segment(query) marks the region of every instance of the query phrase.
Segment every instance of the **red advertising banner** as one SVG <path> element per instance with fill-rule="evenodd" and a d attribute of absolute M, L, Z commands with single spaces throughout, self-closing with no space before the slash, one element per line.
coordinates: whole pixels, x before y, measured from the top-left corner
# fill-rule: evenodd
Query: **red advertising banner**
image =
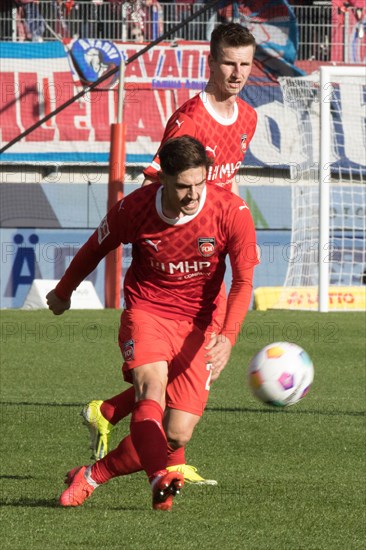
<path fill-rule="evenodd" d="M 0 94 L 3 107 L 0 119 L 0 146 L 4 146 L 34 124 L 66 102 L 107 71 L 119 65 L 121 58 L 129 59 L 144 46 L 139 44 L 114 44 L 108 41 L 80 39 L 70 43 L 66 50 L 61 43 L 2 43 L 0 74 Z M 126 149 L 128 163 L 144 164 L 150 162 L 158 147 L 168 120 L 175 110 L 188 99 L 202 90 L 208 78 L 208 44 L 185 42 L 173 48 L 171 44 L 160 44 L 126 66 L 124 118 L 127 126 Z M 114 75 L 110 80 L 72 104 L 15 144 L 0 156 L 2 161 L 19 162 L 35 162 L 108 163 L 110 143 L 110 126 L 116 121 L 117 105 L 117 79 Z M 279 86 L 260 72 L 251 79 L 245 89 L 243 98 L 258 109 L 265 106 L 266 117 L 275 119 L 274 129 L 286 127 L 286 123 L 280 120 L 278 102 L 282 100 Z M 286 151 L 280 152 L 278 145 L 287 141 L 275 130 L 267 137 L 266 124 L 263 118 L 263 129 L 257 131 L 262 140 L 255 156 L 250 148 L 246 157 L 247 163 L 262 166 L 274 161 L 268 152 L 276 154 L 276 164 L 287 163 L 289 157 Z"/>
<path fill-rule="evenodd" d="M 115 52 L 121 57 L 130 58 L 142 45 L 118 45 L 98 40 L 78 40 L 73 45 L 68 56 L 61 44 L 5 44 L 2 50 L 2 59 L 0 71 L 1 102 L 4 107 L 0 123 L 1 145 L 5 145 L 46 115 L 56 109 L 80 91 L 85 83 L 95 80 L 116 63 Z M 207 45 L 187 45 L 177 48 L 162 44 L 126 66 L 125 81 L 126 90 L 124 115 L 127 126 L 127 160 L 131 162 L 149 162 L 160 142 L 167 120 L 182 103 L 202 89 L 207 79 Z M 110 127 L 116 120 L 117 100 L 116 80 L 105 87 L 94 90 L 69 106 L 23 139 L 2 156 L 2 160 L 55 160 L 75 162 L 108 162 Z"/>

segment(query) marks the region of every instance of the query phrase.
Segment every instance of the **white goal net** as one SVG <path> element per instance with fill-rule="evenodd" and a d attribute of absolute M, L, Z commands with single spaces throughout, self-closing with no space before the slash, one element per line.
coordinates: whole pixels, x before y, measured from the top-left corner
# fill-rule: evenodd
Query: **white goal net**
<path fill-rule="evenodd" d="M 366 277 L 366 254 L 365 250 L 366 230 L 366 85 L 364 68 L 346 67 L 322 67 L 320 73 L 298 78 L 284 77 L 280 79 L 285 108 L 292 110 L 291 115 L 296 116 L 301 145 L 301 159 L 297 166 L 299 176 L 292 186 L 292 228 L 291 249 L 285 287 L 314 288 L 313 295 L 308 292 L 309 300 L 303 300 L 304 309 L 318 309 L 322 311 L 352 309 L 361 309 L 357 304 L 364 304 Z"/>

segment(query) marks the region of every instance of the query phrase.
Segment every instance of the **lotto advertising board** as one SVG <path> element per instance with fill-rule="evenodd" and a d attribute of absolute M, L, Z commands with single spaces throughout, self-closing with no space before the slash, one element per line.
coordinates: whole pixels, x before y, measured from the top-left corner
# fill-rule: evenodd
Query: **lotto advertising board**
<path fill-rule="evenodd" d="M 254 292 L 255 308 L 262 311 L 269 309 L 282 309 L 318 311 L 318 289 L 315 287 L 258 287 Z M 329 291 L 328 296 L 328 305 L 329 311 L 364 311 L 366 306 L 366 292 L 364 287 L 355 287 L 349 286 L 345 287 L 339 286 L 332 286 Z"/>

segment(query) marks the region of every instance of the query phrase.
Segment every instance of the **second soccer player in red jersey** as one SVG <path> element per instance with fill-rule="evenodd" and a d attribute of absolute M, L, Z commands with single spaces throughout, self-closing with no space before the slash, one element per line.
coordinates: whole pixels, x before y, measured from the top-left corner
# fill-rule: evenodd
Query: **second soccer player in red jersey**
<path fill-rule="evenodd" d="M 208 172 L 207 182 L 217 184 L 238 194 L 238 185 L 235 177 L 244 159 L 247 149 L 256 129 L 257 117 L 255 110 L 238 96 L 246 83 L 252 69 L 255 47 L 255 39 L 247 29 L 237 23 L 219 25 L 212 33 L 208 61 L 210 69 L 210 77 L 204 91 L 186 102 L 172 115 L 167 124 L 161 145 L 170 138 L 185 135 L 193 136 L 204 145 L 208 154 L 214 161 Z M 144 170 L 145 178 L 144 185 L 158 180 L 158 173 L 160 169 L 159 153 L 158 151 L 149 167 Z"/>
<path fill-rule="evenodd" d="M 180 443 L 169 439 L 169 415 L 185 413 L 186 427 L 182 431 L 183 442 L 187 443 L 206 406 L 211 378 L 215 381 L 226 366 L 251 299 L 253 270 L 258 261 L 254 225 L 247 205 L 238 197 L 214 185 L 206 185 L 207 171 L 210 165 L 203 145 L 187 135 L 167 141 L 161 149 L 161 183 L 137 190 L 115 205 L 73 260 L 56 288 L 47 295 L 48 306 L 57 315 L 69 309 L 72 292 L 106 255 L 121 244 L 131 243 L 133 247 L 132 261 L 124 281 L 126 307 L 121 316 L 119 342 L 124 361 L 123 368 L 124 378 L 134 384 L 135 398 L 129 434 L 117 448 L 91 466 L 76 468 L 68 472 L 66 481 L 69 486 L 60 497 L 61 506 L 79 506 L 100 485 L 114 477 L 145 470 L 151 484 L 153 509 L 171 510 L 174 496 L 184 484 L 184 477 L 178 469 L 167 470 L 169 446 L 178 448 Z M 228 298 L 223 325 L 217 315 L 217 302 L 225 271 L 225 259 L 228 254 L 232 267 L 233 279 Z"/>

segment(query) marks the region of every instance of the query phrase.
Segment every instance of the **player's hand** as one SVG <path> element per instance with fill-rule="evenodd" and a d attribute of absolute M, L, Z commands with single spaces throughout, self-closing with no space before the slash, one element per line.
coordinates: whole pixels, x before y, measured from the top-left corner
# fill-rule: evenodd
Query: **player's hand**
<path fill-rule="evenodd" d="M 71 304 L 71 300 L 69 300 L 65 301 L 60 299 L 56 294 L 54 290 L 51 290 L 46 296 L 47 304 L 49 308 L 55 315 L 59 315 L 63 314 L 66 310 L 70 309 Z"/>
<path fill-rule="evenodd" d="M 212 364 L 211 368 L 212 374 L 211 381 L 216 381 L 222 371 L 225 367 L 230 357 L 232 346 L 230 341 L 225 335 L 221 334 L 217 335 L 213 333 L 210 340 L 208 344 L 205 348 L 207 350 L 206 357 L 207 363 Z"/>

